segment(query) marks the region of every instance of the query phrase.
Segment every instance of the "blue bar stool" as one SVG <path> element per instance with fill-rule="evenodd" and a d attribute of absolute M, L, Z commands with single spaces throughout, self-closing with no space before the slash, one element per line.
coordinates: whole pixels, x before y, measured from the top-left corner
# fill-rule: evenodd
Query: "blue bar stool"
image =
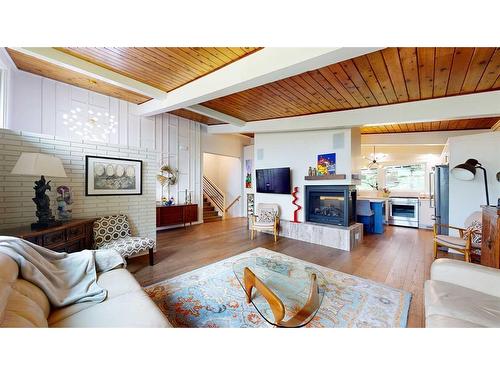
<path fill-rule="evenodd" d="M 369 200 L 356 200 L 356 207 L 357 221 L 363 223 L 364 233 L 374 233 L 374 213 L 371 208 Z"/>

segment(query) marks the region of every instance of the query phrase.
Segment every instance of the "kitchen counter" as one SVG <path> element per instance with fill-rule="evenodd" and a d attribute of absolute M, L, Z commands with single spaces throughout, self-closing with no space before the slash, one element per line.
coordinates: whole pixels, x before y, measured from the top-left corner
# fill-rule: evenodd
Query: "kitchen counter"
<path fill-rule="evenodd" d="M 370 201 L 370 206 L 374 213 L 374 233 L 380 234 L 384 232 L 384 225 L 387 223 L 389 214 L 389 206 L 387 202 L 389 198 L 383 197 L 357 197 L 358 200 L 366 200 Z"/>

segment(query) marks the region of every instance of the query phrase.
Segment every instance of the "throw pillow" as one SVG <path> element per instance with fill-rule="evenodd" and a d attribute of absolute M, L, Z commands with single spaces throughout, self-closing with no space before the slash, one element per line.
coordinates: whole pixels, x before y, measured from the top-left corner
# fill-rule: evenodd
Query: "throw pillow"
<path fill-rule="evenodd" d="M 257 221 L 263 223 L 274 223 L 276 213 L 274 210 L 268 209 L 270 210 L 265 209 L 261 209 L 259 214 L 258 217 Z"/>
<path fill-rule="evenodd" d="M 481 245 L 482 239 L 482 224 L 481 222 L 477 220 L 473 220 L 464 233 L 463 239 L 467 240 L 470 232 L 471 236 L 471 243 L 477 245 Z"/>

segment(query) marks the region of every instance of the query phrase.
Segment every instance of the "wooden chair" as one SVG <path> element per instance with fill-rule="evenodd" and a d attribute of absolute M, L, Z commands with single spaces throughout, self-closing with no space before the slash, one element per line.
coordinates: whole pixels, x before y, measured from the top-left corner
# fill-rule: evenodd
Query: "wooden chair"
<path fill-rule="evenodd" d="M 467 229 L 474 220 L 481 221 L 481 212 L 475 212 L 466 219 L 464 228 L 457 227 L 445 224 L 434 224 L 434 259 L 436 259 L 438 247 L 440 246 L 455 250 L 463 254 L 466 262 L 471 262 L 471 252 L 476 248 L 480 248 L 480 244 L 473 244 L 472 241 L 473 230 Z M 438 227 L 445 227 L 452 229 L 458 230 L 460 237 L 438 234 Z"/>
<path fill-rule="evenodd" d="M 251 215 L 250 220 L 251 239 L 254 240 L 254 232 L 257 231 L 271 232 L 274 236 L 274 240 L 276 243 L 279 229 L 279 208 L 278 204 L 260 203 L 257 206 L 257 215 Z"/>

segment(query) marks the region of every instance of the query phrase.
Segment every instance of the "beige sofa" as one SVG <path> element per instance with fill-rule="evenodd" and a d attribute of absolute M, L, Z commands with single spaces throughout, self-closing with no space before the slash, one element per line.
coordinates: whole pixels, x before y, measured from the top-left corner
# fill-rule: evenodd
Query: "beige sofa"
<path fill-rule="evenodd" d="M 48 299 L 41 289 L 20 277 L 17 263 L 6 255 L 0 253 L 0 327 L 171 327 L 171 325 L 151 299 L 146 294 L 131 274 L 125 269 L 117 269 L 98 275 L 98 284 L 108 290 L 108 297 L 103 303 L 78 303 L 59 309 L 51 309 Z"/>
<path fill-rule="evenodd" d="M 425 301 L 425 315 L 426 327 L 454 327 L 458 328 L 467 327 L 500 327 L 500 270 L 466 262 L 448 259 L 438 259 L 431 265 L 431 280 L 426 281 L 424 289 Z"/>

